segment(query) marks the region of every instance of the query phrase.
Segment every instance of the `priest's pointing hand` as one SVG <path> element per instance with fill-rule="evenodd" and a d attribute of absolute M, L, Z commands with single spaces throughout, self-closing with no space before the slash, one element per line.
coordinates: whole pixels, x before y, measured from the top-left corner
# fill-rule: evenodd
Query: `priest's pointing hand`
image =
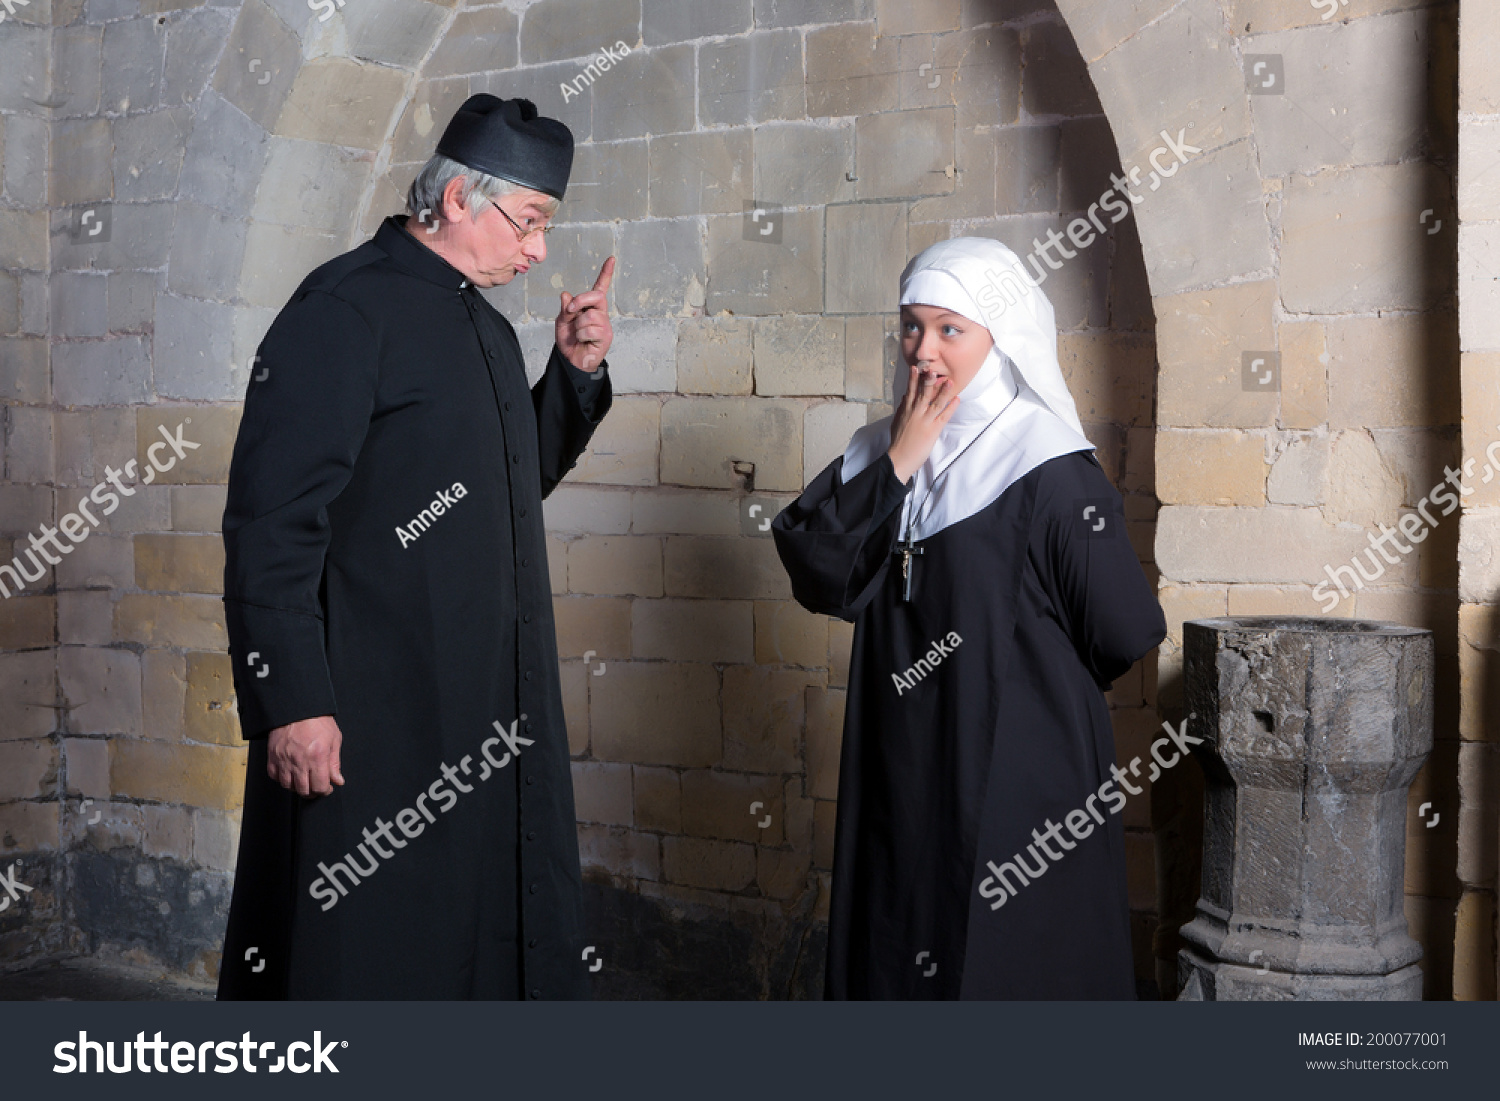
<path fill-rule="evenodd" d="M 608 315 L 607 294 L 615 268 L 615 259 L 612 255 L 604 263 L 592 289 L 576 296 L 561 292 L 561 309 L 556 321 L 555 337 L 558 348 L 566 359 L 578 369 L 593 373 L 604 359 L 612 340 L 612 327 Z"/>

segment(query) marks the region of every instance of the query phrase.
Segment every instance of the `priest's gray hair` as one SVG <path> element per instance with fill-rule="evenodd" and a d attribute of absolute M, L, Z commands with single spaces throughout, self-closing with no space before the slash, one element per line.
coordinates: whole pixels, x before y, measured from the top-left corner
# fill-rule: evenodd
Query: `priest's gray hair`
<path fill-rule="evenodd" d="M 525 189 L 523 185 L 473 169 L 441 154 L 434 154 L 419 172 L 409 188 L 407 199 L 407 211 L 413 217 L 420 217 L 424 210 L 435 212 L 440 209 L 444 191 L 453 179 L 460 178 L 464 181 L 461 197 L 466 206 L 472 206 L 476 216 L 483 208 L 484 202 L 491 202 L 504 196 Z M 539 205 L 547 213 L 552 213 L 557 207 L 557 199 L 549 197 Z"/>

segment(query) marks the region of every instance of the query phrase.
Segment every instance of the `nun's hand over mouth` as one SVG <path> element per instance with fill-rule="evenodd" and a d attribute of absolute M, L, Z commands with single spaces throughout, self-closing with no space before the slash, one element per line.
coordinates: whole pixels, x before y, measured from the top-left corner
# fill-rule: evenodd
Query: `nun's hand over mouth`
<path fill-rule="evenodd" d="M 952 379 L 939 377 L 911 365 L 905 394 L 894 415 L 892 426 L 892 442 L 889 453 L 897 475 L 902 482 L 908 482 L 929 456 L 941 431 L 956 410 L 958 399 Z"/>

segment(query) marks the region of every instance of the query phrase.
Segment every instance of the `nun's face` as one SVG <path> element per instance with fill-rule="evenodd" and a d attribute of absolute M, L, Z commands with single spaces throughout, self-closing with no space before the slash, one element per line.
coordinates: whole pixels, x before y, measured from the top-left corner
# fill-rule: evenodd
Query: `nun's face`
<path fill-rule="evenodd" d="M 907 364 L 923 368 L 934 378 L 951 378 L 954 395 L 961 393 L 979 371 L 993 343 L 989 330 L 984 326 L 960 314 L 934 306 L 914 304 L 901 306 L 901 335 L 903 355 Z"/>

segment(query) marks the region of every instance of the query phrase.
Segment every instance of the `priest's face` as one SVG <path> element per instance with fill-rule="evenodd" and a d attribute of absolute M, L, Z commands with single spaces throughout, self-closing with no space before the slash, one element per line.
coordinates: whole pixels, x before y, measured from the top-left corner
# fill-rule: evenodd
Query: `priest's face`
<path fill-rule="evenodd" d="M 961 393 L 978 372 L 993 344 L 991 334 L 986 327 L 960 314 L 931 305 L 912 304 L 901 307 L 901 343 L 906 363 L 924 369 L 934 378 L 950 378 L 954 394 Z"/>
<path fill-rule="evenodd" d="M 444 193 L 445 218 L 438 230 L 427 242 L 477 287 L 491 287 L 508 283 L 546 258 L 547 248 L 542 228 L 549 223 L 558 203 L 543 192 L 522 188 L 488 202 L 472 197 L 467 205 L 458 201 L 463 189 L 459 180 L 453 180 Z"/>

